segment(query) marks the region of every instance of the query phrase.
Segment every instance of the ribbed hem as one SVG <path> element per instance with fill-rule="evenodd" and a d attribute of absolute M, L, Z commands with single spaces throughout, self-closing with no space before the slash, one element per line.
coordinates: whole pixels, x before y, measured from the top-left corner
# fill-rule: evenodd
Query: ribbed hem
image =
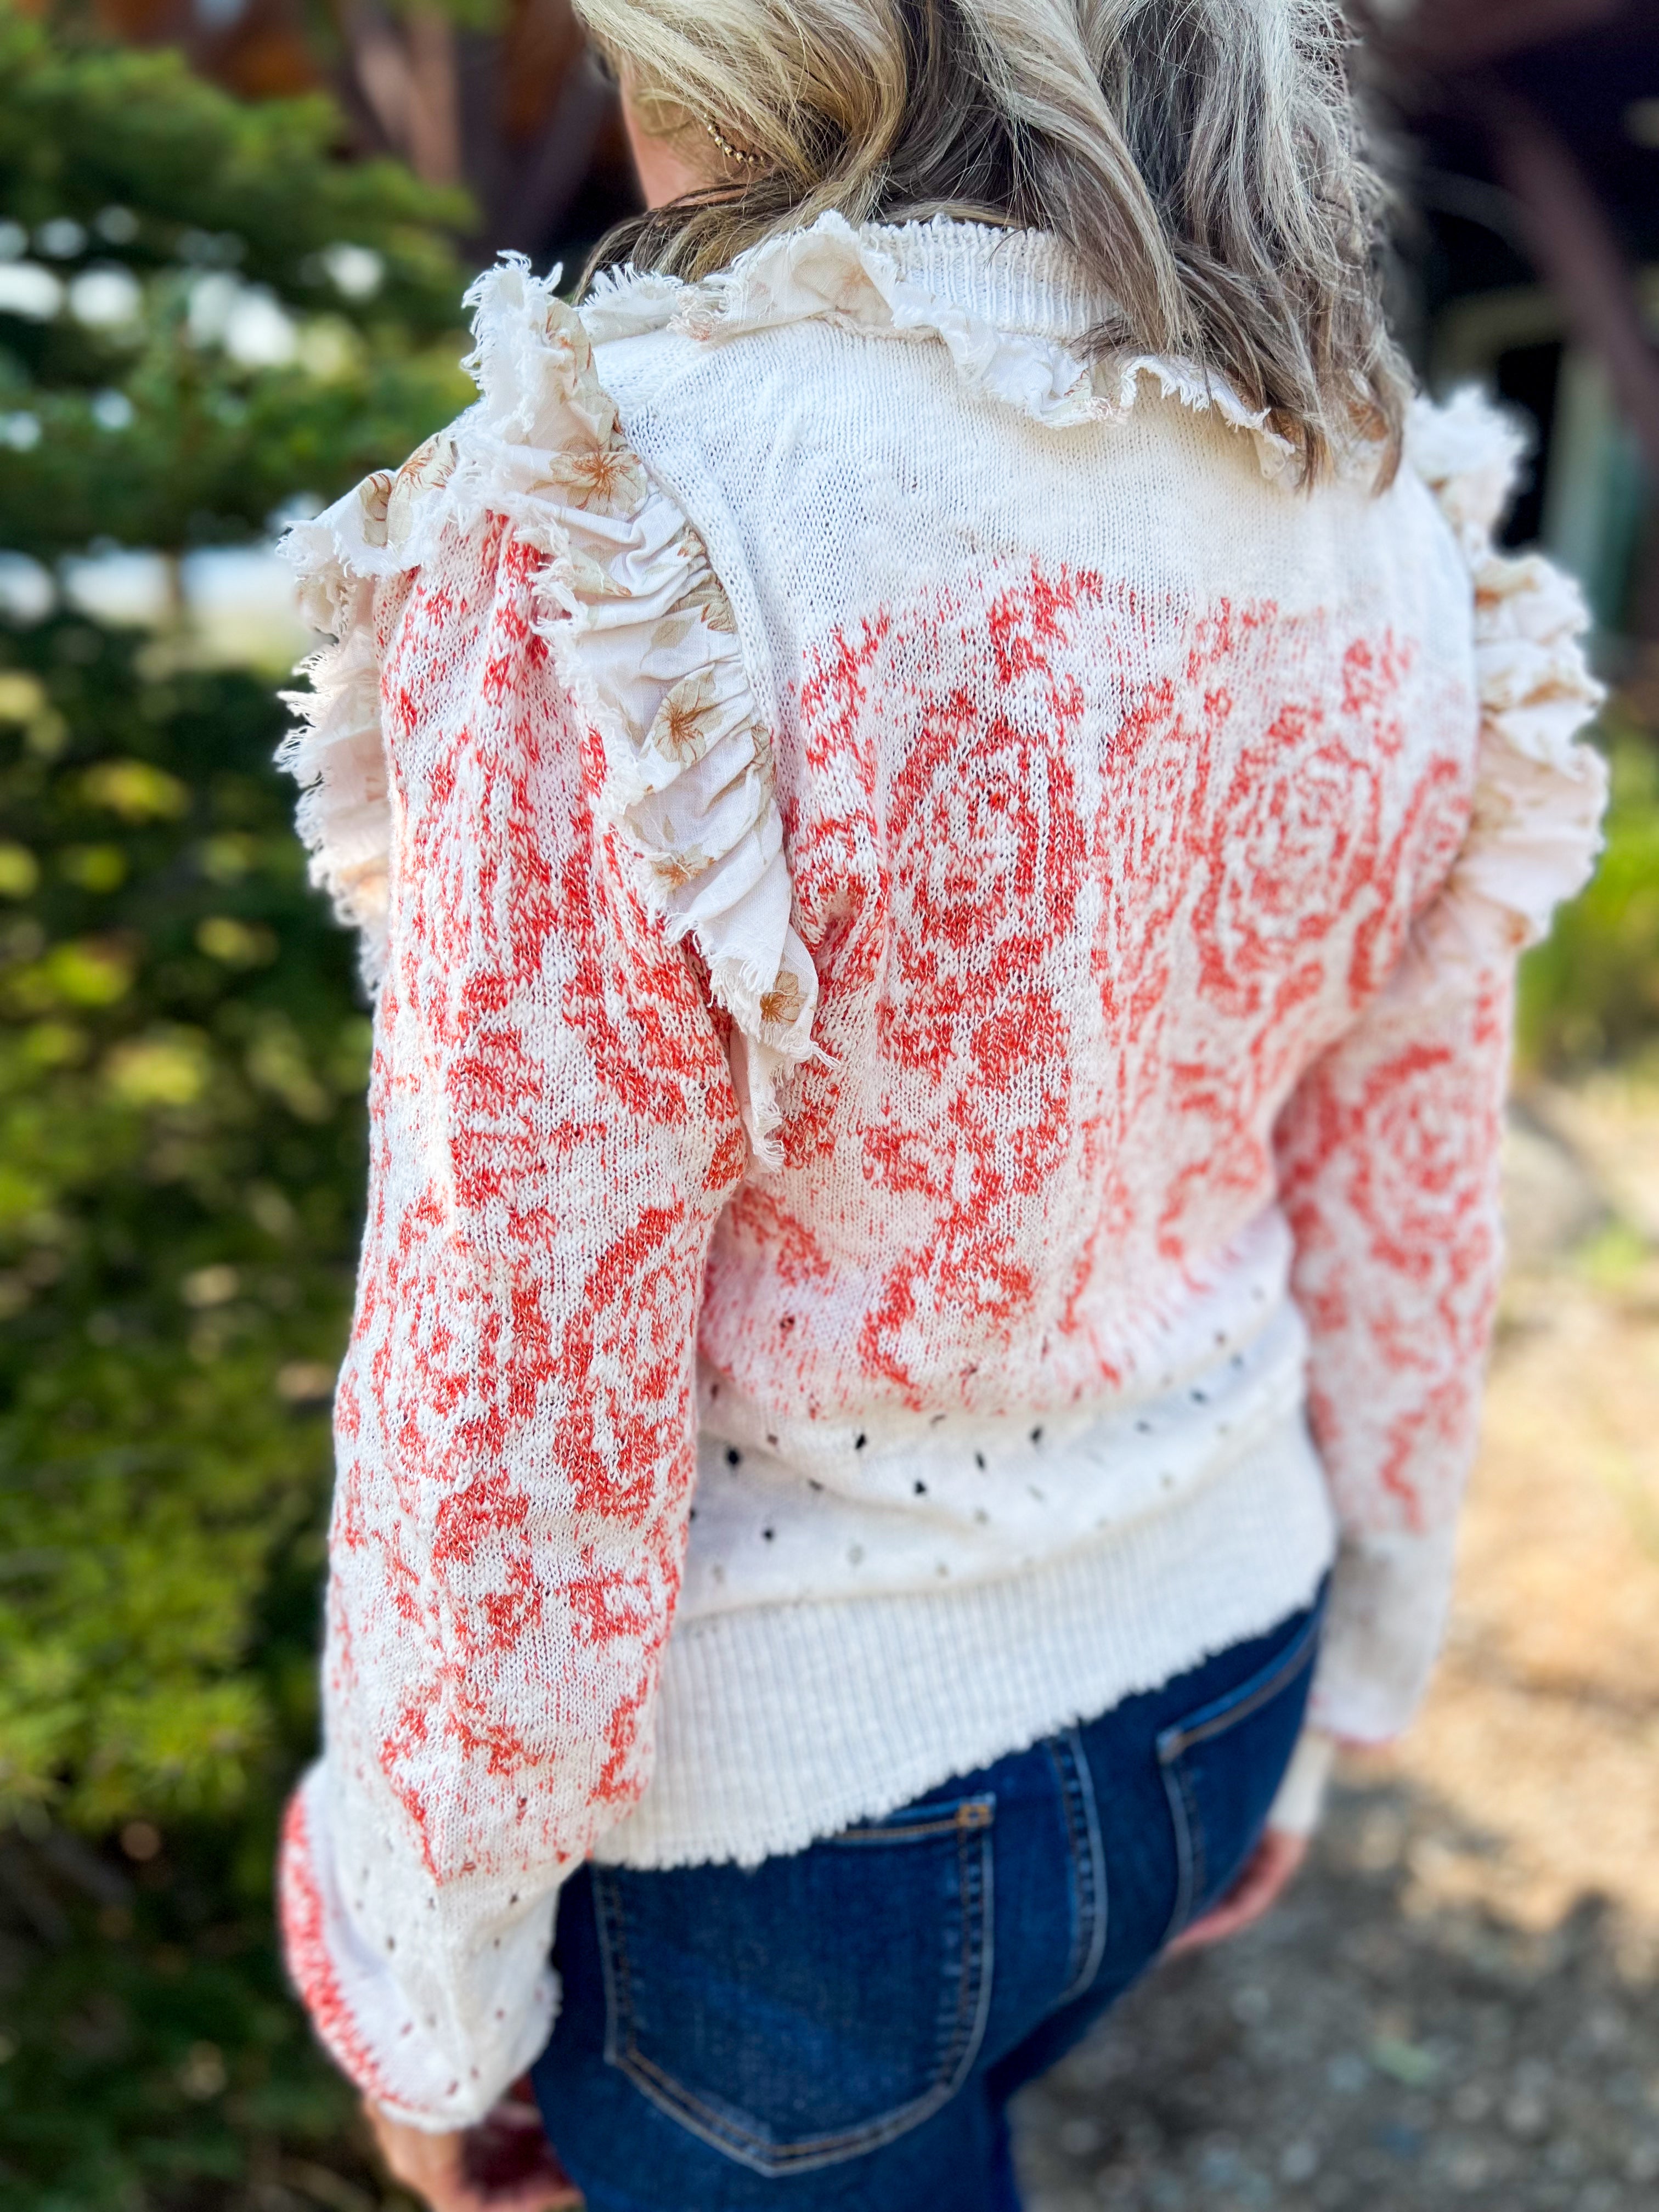
<path fill-rule="evenodd" d="M 942 1592 L 756 1607 L 691 1622 L 675 1631 L 666 1656 L 658 1712 L 656 1775 L 641 1806 L 595 1850 L 600 1861 L 642 1868 L 721 1862 L 752 1864 L 902 1805 L 921 1791 L 1098 1713 L 1264 1630 L 1310 1601 L 1335 1552 L 1335 1531 L 1322 1474 L 1300 1413 L 1267 1442 L 1164 1510 L 1026 1574 Z"/>

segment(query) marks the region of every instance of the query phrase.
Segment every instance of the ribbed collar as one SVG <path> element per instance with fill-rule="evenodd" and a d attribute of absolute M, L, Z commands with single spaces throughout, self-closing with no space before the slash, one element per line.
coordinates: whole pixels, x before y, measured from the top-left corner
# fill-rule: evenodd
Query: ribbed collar
<path fill-rule="evenodd" d="M 878 339 L 936 340 L 948 350 L 965 383 L 1052 428 L 1126 416 L 1146 386 L 1194 410 L 1212 410 L 1255 440 L 1265 473 L 1278 475 L 1293 457 L 1289 445 L 1220 379 L 1181 360 L 1116 349 L 1103 362 L 1079 343 L 1088 330 L 1119 319 L 1113 299 L 1083 270 L 1074 253 L 1053 234 L 937 217 L 927 222 L 852 228 L 840 214 L 827 211 L 809 227 L 765 240 L 697 284 L 626 270 L 599 280 L 580 312 L 595 344 L 668 327 L 698 343 L 726 343 L 747 333 L 817 320 Z"/>
<path fill-rule="evenodd" d="M 1053 234 L 1027 229 L 1006 228 L 939 216 L 925 222 L 861 226 L 859 238 L 890 260 L 902 277 L 1006 334 L 1073 340 L 1113 315 L 1112 296 L 1084 270 L 1072 248 Z"/>

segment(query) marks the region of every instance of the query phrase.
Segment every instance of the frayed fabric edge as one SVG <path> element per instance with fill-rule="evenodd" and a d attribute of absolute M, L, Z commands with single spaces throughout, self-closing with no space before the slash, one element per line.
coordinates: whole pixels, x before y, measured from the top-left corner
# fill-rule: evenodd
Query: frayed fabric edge
<path fill-rule="evenodd" d="M 693 284 L 632 269 L 605 272 L 580 311 L 591 337 L 599 343 L 668 328 L 702 343 L 723 343 L 750 332 L 807 320 L 826 320 L 869 337 L 942 343 L 964 382 L 1048 428 L 1061 429 L 1091 422 L 1122 422 L 1147 388 L 1194 411 L 1209 411 L 1254 441 L 1264 475 L 1276 479 L 1295 463 L 1295 447 L 1272 428 L 1267 410 L 1251 409 L 1223 380 L 1175 356 L 1125 353 L 1091 365 L 1063 337 L 1007 331 L 939 295 L 901 268 L 882 243 L 886 226 L 855 227 L 831 210 L 805 228 L 760 242 L 724 270 Z"/>
<path fill-rule="evenodd" d="M 1464 388 L 1442 407 L 1420 399 L 1413 408 L 1407 434 L 1407 457 L 1438 504 L 1469 568 L 1474 605 L 1474 667 L 1482 728 L 1470 830 L 1442 896 L 1423 925 L 1447 952 L 1457 943 L 1475 957 L 1492 940 L 1510 953 L 1542 939 L 1556 907 L 1584 887 L 1600 851 L 1608 780 L 1604 758 L 1582 738 L 1606 696 L 1590 668 L 1583 643 L 1591 622 L 1577 582 L 1540 555 L 1507 556 L 1494 550 L 1493 535 L 1512 491 L 1525 446 L 1518 426 L 1474 388 Z"/>
<path fill-rule="evenodd" d="M 577 712 L 602 744 L 606 771 L 595 811 L 629 861 L 630 887 L 675 940 L 691 936 L 710 975 L 712 994 L 734 1022 L 734 1073 L 756 1162 L 780 1166 L 778 1083 L 810 1056 L 818 983 L 799 933 L 773 785 L 770 739 L 754 704 L 730 606 L 699 536 L 633 454 L 597 374 L 582 321 L 519 256 L 507 256 L 471 287 L 478 403 L 394 473 L 379 472 L 283 541 L 308 620 L 331 636 L 302 666 L 312 689 L 284 696 L 299 720 L 278 757 L 302 785 L 299 826 L 312 854 L 312 875 L 362 936 L 362 966 L 372 991 L 385 974 L 392 835 L 374 638 L 376 590 L 429 561 L 449 532 L 469 531 L 495 514 L 543 556 L 536 625 Z"/>

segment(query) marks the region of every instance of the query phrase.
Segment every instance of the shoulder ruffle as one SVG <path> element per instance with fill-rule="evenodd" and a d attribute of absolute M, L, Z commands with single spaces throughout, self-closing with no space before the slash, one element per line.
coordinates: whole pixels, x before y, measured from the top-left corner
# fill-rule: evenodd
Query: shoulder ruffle
<path fill-rule="evenodd" d="M 1267 411 L 1251 410 L 1224 382 L 1180 361 L 1150 355 L 1121 356 L 1091 365 L 1063 337 L 1026 331 L 1009 331 L 940 295 L 903 268 L 883 242 L 905 234 L 878 225 L 856 228 L 832 210 L 806 228 L 763 241 L 738 257 L 732 266 L 692 286 L 647 273 L 618 272 L 600 279 L 581 312 L 595 343 L 667 327 L 706 344 L 805 320 L 828 321 L 870 337 L 934 341 L 944 344 L 963 382 L 1054 429 L 1127 417 L 1146 387 L 1195 410 L 1210 410 L 1255 441 L 1265 474 L 1276 477 L 1293 461 L 1293 447 L 1271 428 Z M 984 232 L 985 252 L 991 252 L 1012 234 Z M 953 223 L 954 231 L 975 232 L 976 227 Z"/>
<path fill-rule="evenodd" d="M 295 825 L 311 855 L 311 880 L 329 894 L 339 920 L 359 931 L 361 969 L 371 994 L 378 990 L 385 969 L 389 896 L 391 823 L 380 715 L 379 664 L 374 636 L 374 582 L 321 547 L 302 574 L 299 599 L 303 619 L 331 640 L 300 665 L 309 689 L 280 695 L 296 719 L 277 751 L 277 763 L 292 774 L 301 787 Z"/>
<path fill-rule="evenodd" d="M 310 663 L 313 690 L 296 702 L 308 725 L 290 739 L 287 763 L 309 787 L 301 809 L 314 872 L 349 920 L 376 925 L 351 873 L 356 846 L 379 840 L 379 931 L 384 937 L 386 816 L 383 766 L 374 827 L 367 756 L 379 753 L 378 692 L 364 586 L 423 564 L 447 532 L 499 514 L 545 559 L 538 586 L 538 623 L 564 684 L 605 750 L 605 777 L 599 808 L 635 861 L 638 890 L 677 939 L 691 934 L 708 969 L 711 992 L 735 1022 L 734 1064 L 746 1125 L 758 1159 L 778 1163 L 776 1083 L 784 1068 L 811 1056 L 817 978 L 793 923 L 793 893 L 775 799 L 769 735 L 755 707 L 730 604 L 699 538 L 673 501 L 647 478 L 595 373 L 589 337 L 580 319 L 516 256 L 482 276 L 470 292 L 477 347 L 469 362 L 481 398 L 452 429 L 422 447 L 395 477 L 380 473 L 286 541 L 307 615 L 337 639 Z"/>
<path fill-rule="evenodd" d="M 1462 386 L 1443 405 L 1420 397 L 1413 406 L 1407 425 L 1407 457 L 1411 466 L 1431 492 L 1471 565 L 1491 553 L 1492 537 L 1512 495 L 1526 449 L 1526 437 L 1517 422 L 1472 386 Z"/>
<path fill-rule="evenodd" d="M 1465 389 L 1443 408 L 1421 399 L 1413 410 L 1407 438 L 1407 459 L 1434 495 L 1469 563 L 1474 588 L 1475 672 L 1483 723 L 1470 829 L 1442 901 L 1442 922 L 1486 943 L 1496 932 L 1510 948 L 1534 943 L 1546 933 L 1555 906 L 1577 894 L 1594 871 L 1607 795 L 1606 761 L 1580 737 L 1606 695 L 1589 668 L 1583 642 L 1590 621 L 1577 583 L 1541 556 L 1504 556 L 1492 550 L 1492 535 L 1511 490 L 1525 443 L 1515 425 L 1477 392 Z"/>

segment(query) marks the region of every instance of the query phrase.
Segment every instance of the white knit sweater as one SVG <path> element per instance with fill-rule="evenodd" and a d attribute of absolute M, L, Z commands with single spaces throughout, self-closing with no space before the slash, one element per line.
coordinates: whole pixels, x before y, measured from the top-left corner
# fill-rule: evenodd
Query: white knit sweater
<path fill-rule="evenodd" d="M 432 2127 L 473 2118 L 538 2049 L 556 1996 L 545 1957 L 557 1884 L 590 1851 L 645 1866 L 786 1850 L 1155 1683 L 1305 1601 L 1341 1544 L 1316 1703 L 1328 1727 L 1375 1738 L 1408 1717 L 1437 1644 L 1497 1273 L 1496 1158 L 1515 956 L 1589 869 L 1602 796 L 1573 592 L 1546 565 L 1491 554 L 1513 441 L 1476 402 L 1419 413 L 1400 480 L 1292 488 L 1281 442 L 1225 392 L 1168 362 L 1085 368 L 1075 341 L 1102 311 L 1053 240 L 949 223 L 859 233 L 829 217 L 700 287 L 624 277 L 574 316 L 515 264 L 480 282 L 477 407 L 295 537 L 325 652 L 291 752 L 319 876 L 364 932 L 377 1003 L 370 1205 L 356 1317 L 338 1395 L 324 1759 L 291 1808 L 283 1869 L 289 1960 L 330 2047 L 382 2104 Z"/>

